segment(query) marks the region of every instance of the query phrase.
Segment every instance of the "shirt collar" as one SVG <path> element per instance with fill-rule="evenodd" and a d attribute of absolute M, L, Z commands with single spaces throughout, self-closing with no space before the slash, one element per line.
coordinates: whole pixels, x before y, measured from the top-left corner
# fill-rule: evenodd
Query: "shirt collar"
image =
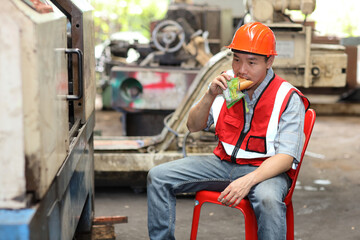
<path fill-rule="evenodd" d="M 269 83 L 273 77 L 274 76 L 274 72 L 272 68 L 269 68 L 267 72 L 267 74 L 264 79 L 258 87 L 257 87 L 252 96 L 252 100 L 250 102 L 250 99 L 248 95 L 247 91 L 245 91 L 245 96 L 248 103 L 252 102 L 256 102 L 258 98 L 265 88 Z"/>

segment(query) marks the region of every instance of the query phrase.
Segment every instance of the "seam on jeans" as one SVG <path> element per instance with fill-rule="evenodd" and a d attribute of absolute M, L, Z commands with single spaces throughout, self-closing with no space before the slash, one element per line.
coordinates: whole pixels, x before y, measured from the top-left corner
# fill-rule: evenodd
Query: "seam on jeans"
<path fill-rule="evenodd" d="M 167 191 L 168 206 L 169 216 L 169 223 L 168 223 L 170 227 L 168 231 L 168 239 L 171 236 L 172 228 L 173 225 L 171 224 L 172 222 L 172 217 L 173 219 L 171 205 L 170 203 L 169 205 L 170 201 L 170 193 L 171 192 Z"/>
<path fill-rule="evenodd" d="M 190 183 L 195 183 L 199 182 L 197 183 L 204 182 L 227 182 L 232 180 L 228 179 L 213 179 L 209 178 L 211 179 L 207 179 L 191 180 L 180 183 L 176 185 L 174 185 L 173 189 L 175 189 L 180 186 L 183 185 Z"/>

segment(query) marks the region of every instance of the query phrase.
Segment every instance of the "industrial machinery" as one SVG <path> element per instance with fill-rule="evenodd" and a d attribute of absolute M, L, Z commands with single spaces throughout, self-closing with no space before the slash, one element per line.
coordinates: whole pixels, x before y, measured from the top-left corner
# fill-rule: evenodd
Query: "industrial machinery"
<path fill-rule="evenodd" d="M 58 0 L 46 1 L 10 0 L 2 2 L 0 10 L 0 20 L 2 24 L 0 31 L 0 90 L 2 97 L 0 108 L 0 153 L 0 236 L 0 240 L 25 239 L 72 239 L 75 232 L 90 231 L 93 215 L 94 182 L 93 167 L 93 142 L 95 91 L 95 66 L 93 33 L 92 8 L 87 1 Z"/>
<path fill-rule="evenodd" d="M 187 114 L 191 106 L 203 95 L 212 79 L 224 70 L 231 69 L 232 53 L 228 50 L 223 50 L 216 54 L 199 70 L 184 97 L 173 114 L 164 119 L 164 126 L 159 133 L 148 136 L 128 136 L 108 137 L 104 136 L 95 138 L 95 170 L 96 178 L 100 180 L 113 179 L 123 179 L 119 183 L 135 187 L 144 186 L 146 173 L 152 167 L 161 163 L 174 160 L 190 154 L 210 154 L 218 142 L 212 132 L 189 133 L 186 126 Z M 264 21 L 275 33 L 277 40 L 277 49 L 278 55 L 273 66 L 275 72 L 280 76 L 298 87 L 306 88 L 313 87 L 344 87 L 346 83 L 347 57 L 342 46 L 338 45 L 316 45 L 311 43 L 312 33 L 311 27 L 304 24 L 292 22 L 285 13 L 286 9 L 299 9 L 306 15 L 311 13 L 315 7 L 315 0 L 295 0 L 283 1 L 261 0 L 253 0 L 247 2 L 247 9 L 252 21 Z M 239 22 L 244 22 L 247 16 L 244 16 Z M 151 126 L 149 120 L 146 125 Z"/>
<path fill-rule="evenodd" d="M 206 5 L 195 5 L 171 4 L 164 19 L 151 23 L 151 41 L 147 43 L 141 43 L 137 41 L 131 42 L 119 39 L 112 39 L 104 51 L 103 61 L 98 62 L 103 68 L 102 76 L 104 93 L 110 95 L 111 102 L 103 100 L 103 106 L 121 111 L 124 117 L 122 121 L 125 136 L 153 135 L 159 133 L 163 127 L 162 123 L 165 116 L 174 111 L 184 97 L 186 92 L 199 70 L 210 58 L 213 54 L 218 52 L 221 48 L 220 29 L 220 8 Z M 129 63 L 124 60 L 129 57 L 130 50 L 136 51 L 138 57 L 135 62 Z M 151 126 L 142 124 L 145 122 L 154 122 Z"/>
<path fill-rule="evenodd" d="M 347 56 L 345 53 L 345 47 L 338 45 L 312 44 L 312 26 L 301 23 L 295 23 L 285 14 L 285 10 L 299 10 L 306 16 L 312 13 L 315 8 L 316 0 L 291 0 L 287 1 L 269 0 L 251 0 L 246 2 L 250 13 L 254 21 L 265 22 L 275 32 L 277 43 L 276 47 L 278 54 L 275 60 L 274 69 L 278 75 L 284 78 L 295 86 L 307 88 L 312 87 L 344 87 L 346 83 Z"/>

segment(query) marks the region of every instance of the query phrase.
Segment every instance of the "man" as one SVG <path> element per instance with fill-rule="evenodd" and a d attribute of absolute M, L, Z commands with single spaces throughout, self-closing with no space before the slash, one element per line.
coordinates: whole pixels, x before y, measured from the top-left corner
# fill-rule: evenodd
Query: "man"
<path fill-rule="evenodd" d="M 308 100 L 295 88 L 275 74 L 271 67 L 277 54 L 275 47 L 276 43 L 274 34 L 268 27 L 258 22 L 247 24 L 238 29 L 229 47 L 233 52 L 232 71 L 224 72 L 212 80 L 208 90 L 199 102 L 190 110 L 187 125 L 191 132 L 203 130 L 215 123 L 215 130 L 220 142 L 214 151 L 214 156 L 189 157 L 163 164 L 151 169 L 148 175 L 148 221 L 149 235 L 151 239 L 174 239 L 176 193 L 195 192 L 201 190 L 213 190 L 222 192 L 217 200 L 226 206 L 237 206 L 244 197 L 249 197 L 257 219 L 259 239 L 286 239 L 286 207 L 283 201 L 291 184 L 294 169 L 301 156 L 303 141 L 303 131 L 305 112 L 309 105 Z M 244 92 L 244 98 L 228 109 L 221 93 L 227 88 L 227 82 L 235 76 L 254 82 Z"/>

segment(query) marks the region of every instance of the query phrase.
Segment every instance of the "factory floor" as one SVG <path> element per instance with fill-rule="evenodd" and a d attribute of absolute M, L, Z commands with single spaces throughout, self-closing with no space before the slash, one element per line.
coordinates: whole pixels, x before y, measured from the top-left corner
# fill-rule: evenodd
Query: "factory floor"
<path fill-rule="evenodd" d="M 327 239 L 360 240 L 360 156 L 360 117 L 348 116 L 318 116 L 298 180 L 296 189 L 293 196 L 295 223 L 295 239 L 302 240 L 310 239 L 317 240 Z M 109 187 L 96 188 L 95 195 L 95 216 L 128 216 L 128 223 L 115 225 L 116 239 L 126 240 L 147 239 L 147 214 L 146 191 L 139 189 Z M 244 223 L 241 214 L 238 210 L 212 204 L 205 204 L 203 208 L 199 226 L 198 239 L 244 239 Z M 189 239 L 192 219 L 192 212 L 194 204 L 193 196 L 179 196 L 177 200 L 176 230 L 175 235 L 177 239 Z"/>

